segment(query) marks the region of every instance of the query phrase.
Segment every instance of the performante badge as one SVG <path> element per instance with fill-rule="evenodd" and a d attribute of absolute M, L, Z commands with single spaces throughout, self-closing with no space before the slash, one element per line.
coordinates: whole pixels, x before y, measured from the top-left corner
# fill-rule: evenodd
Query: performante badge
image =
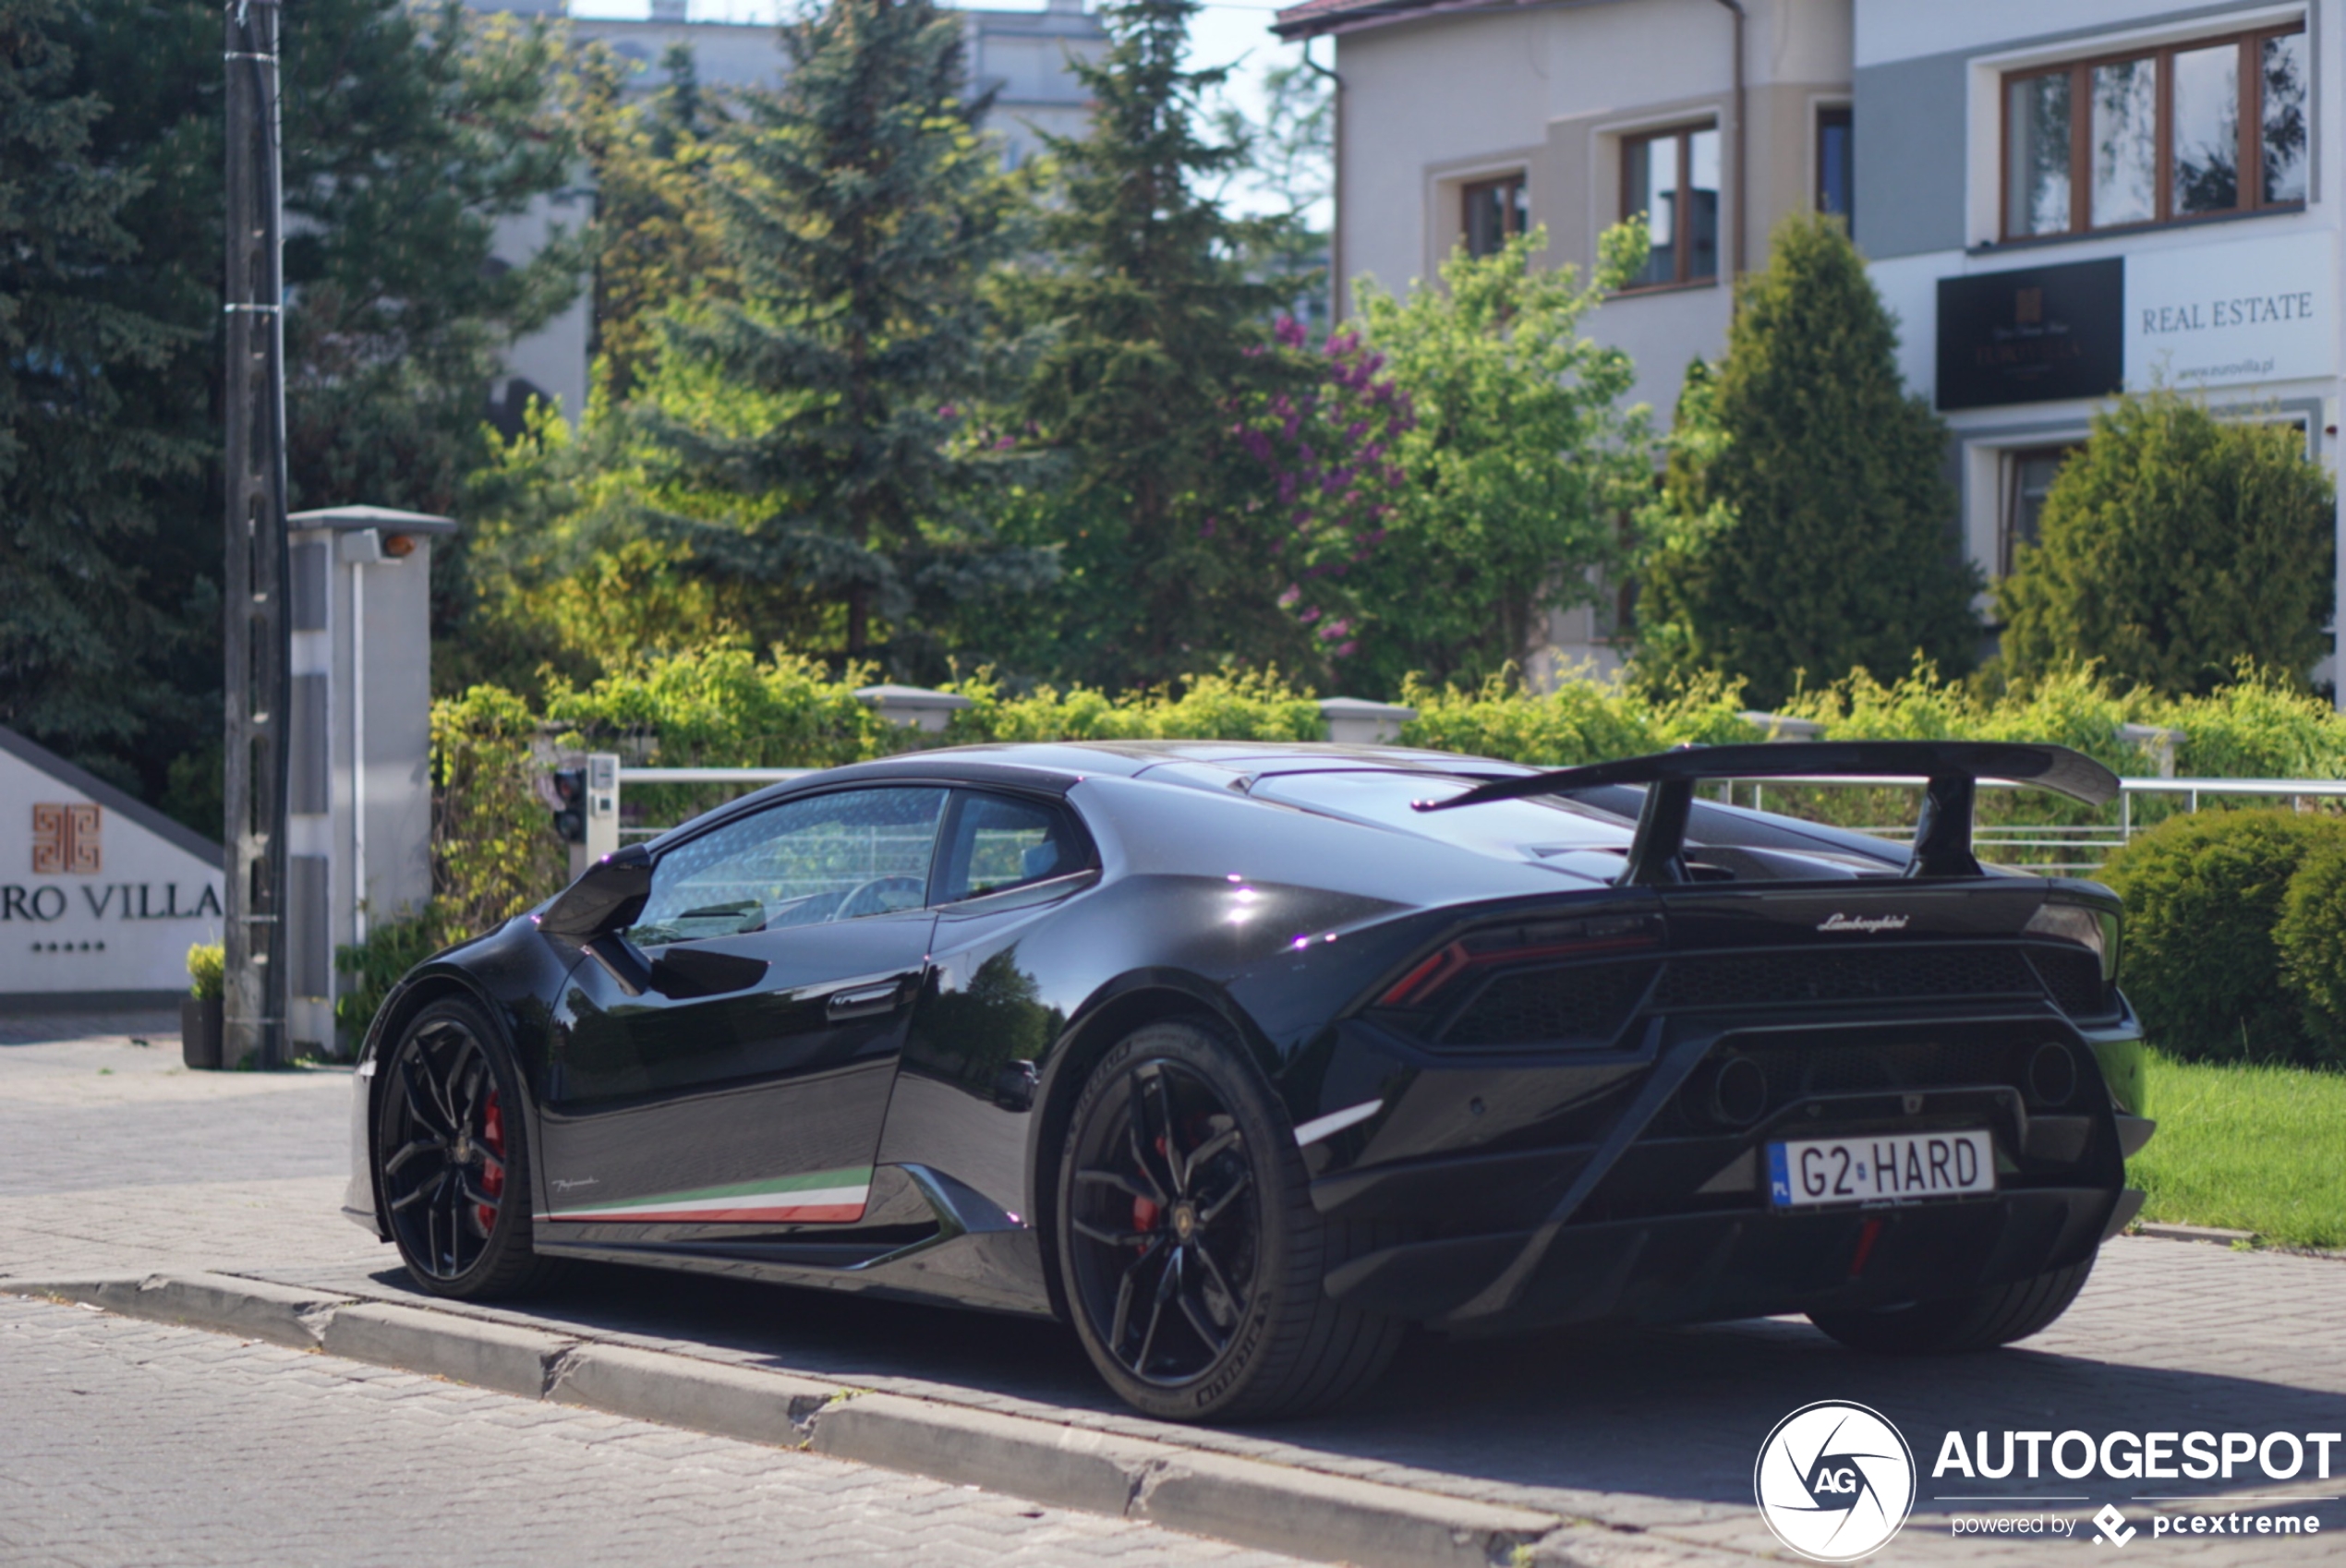
<path fill-rule="evenodd" d="M 1798 1554 L 1822 1562 L 1851 1562 L 1874 1553 L 1894 1538 L 1907 1517 L 1914 1501 L 1916 1467 L 1911 1451 L 1898 1429 L 1879 1413 L 1862 1405 L 1827 1401 L 1808 1405 L 1784 1418 L 1763 1441 L 1755 1468 L 1755 1498 L 1764 1519 L 1780 1542 Z"/>

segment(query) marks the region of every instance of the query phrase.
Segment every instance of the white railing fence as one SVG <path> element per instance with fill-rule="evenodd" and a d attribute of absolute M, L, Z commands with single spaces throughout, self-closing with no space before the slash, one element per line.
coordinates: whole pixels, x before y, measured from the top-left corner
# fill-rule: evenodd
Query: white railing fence
<path fill-rule="evenodd" d="M 2346 781 L 2154 778 L 2122 779 L 2114 821 L 2082 824 L 1982 824 L 1975 826 L 1974 842 L 1985 858 L 2050 875 L 2097 870 L 2104 857 L 2171 812 L 2144 812 L 2137 802 L 2180 799 L 2183 809 L 2195 814 L 2206 801 L 2254 799 L 2287 801 L 2302 811 L 2314 802 L 2346 801 Z M 608 777 L 608 791 L 590 787 L 581 865 L 630 841 L 655 836 L 673 824 L 622 824 L 621 801 L 628 786 L 724 784 L 746 790 L 804 777 L 813 769 L 630 766 L 605 753 L 590 759 L 589 778 Z M 1893 788 L 1918 792 L 1920 786 L 1909 778 L 1820 776 L 1720 782 L 1717 797 L 1734 803 L 1830 821 L 1784 793 L 1789 790 Z M 1903 840 L 1914 831 L 1912 815 L 1901 820 L 1836 824 L 1875 837 Z M 1982 790 L 2023 788 L 2004 781 L 1981 780 Z"/>
<path fill-rule="evenodd" d="M 2257 799 L 2290 802 L 2301 811 L 2318 802 L 2346 802 L 2346 780 L 2210 778 L 2160 777 L 2122 778 L 2120 800 L 2092 823 L 1981 823 L 1975 826 L 1974 841 L 1986 859 L 2048 874 L 2094 871 L 2107 854 L 2173 812 L 2172 802 L 2181 796 L 2183 810 L 2196 813 L 2205 801 Z M 670 785 L 729 786 L 740 791 L 804 777 L 814 769 L 789 767 L 644 766 L 628 764 L 618 754 L 598 753 L 586 757 L 585 842 L 574 846 L 574 871 L 630 841 L 657 836 L 673 823 L 623 822 L 622 801 L 628 788 Z M 1913 778 L 1821 776 L 1720 781 L 1716 791 L 1721 801 L 1824 821 L 1878 837 L 1903 840 L 1913 831 L 1913 810 L 1879 822 L 1837 820 L 1844 814 L 1822 812 L 1793 790 L 1898 789 L 1916 801 L 1921 786 Z M 1330 742 L 1351 744 L 1388 742 L 1417 712 L 1407 706 L 1338 697 L 1320 702 Z M 932 732 L 942 732 L 950 711 L 969 700 L 947 694 L 886 685 L 856 694 L 891 722 Z M 2131 725 L 2121 727 L 2121 738 L 2146 748 L 2162 775 L 2170 773 L 2183 732 Z M 1815 740 L 1820 725 L 1754 712 L 1744 716 L 1779 741 Z M 1982 779 L 1982 790 L 2024 789 L 2011 781 Z M 696 811 L 715 802 L 695 795 Z"/>

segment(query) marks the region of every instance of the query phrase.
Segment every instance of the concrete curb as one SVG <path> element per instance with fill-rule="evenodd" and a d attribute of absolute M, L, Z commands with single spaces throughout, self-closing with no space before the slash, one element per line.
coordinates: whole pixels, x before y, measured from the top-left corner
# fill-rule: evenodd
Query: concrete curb
<path fill-rule="evenodd" d="M 1542 1562 L 1571 1562 L 1576 1539 L 1603 1535 L 1552 1514 L 1459 1499 L 891 1393 L 865 1393 L 823 1381 L 523 1328 L 457 1314 L 220 1274 L 0 1280 L 0 1292 L 68 1299 L 130 1315 L 249 1337 L 749 1441 L 791 1447 L 1084 1511 L 1141 1520 L 1256 1549 L 1373 1568 L 1492 1568 L 1532 1548 Z"/>
<path fill-rule="evenodd" d="M 0 1288 L 18 1294 L 60 1296 L 123 1314 L 197 1327 L 304 1350 L 319 1347 L 323 1323 L 336 1309 L 356 1305 L 352 1297 L 225 1275 L 197 1273 L 103 1276 L 64 1285 L 0 1280 Z"/>
<path fill-rule="evenodd" d="M 320 1344 L 327 1354 L 446 1378 L 532 1399 L 543 1398 L 560 1359 L 576 1348 L 578 1341 L 540 1332 L 393 1304 L 364 1303 L 335 1308 L 324 1323 Z"/>
<path fill-rule="evenodd" d="M 840 1393 L 837 1387 L 796 1377 L 626 1346 L 586 1344 L 569 1352 L 555 1363 L 545 1398 L 620 1416 L 699 1430 L 741 1441 L 788 1447 L 804 1444 L 808 1418 Z"/>

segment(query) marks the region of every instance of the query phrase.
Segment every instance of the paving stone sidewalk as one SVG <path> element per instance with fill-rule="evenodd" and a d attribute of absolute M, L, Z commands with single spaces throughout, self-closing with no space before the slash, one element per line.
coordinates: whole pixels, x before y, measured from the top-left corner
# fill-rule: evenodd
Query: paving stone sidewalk
<path fill-rule="evenodd" d="M 1293 1560 L 888 1471 L 536 1402 L 327 1357 L 3 1295 L 0 1301 L 0 1562 L 29 1564 L 462 1564 L 532 1568 L 543 1563 L 852 1564 L 861 1568 L 969 1563 L 1076 1568 L 1106 1563 L 1185 1568 L 1280 1568 Z"/>
<path fill-rule="evenodd" d="M 478 1311 L 485 1316 L 1399 1485 L 1605 1522 L 1620 1540 L 1667 1555 L 1777 1554 L 1749 1502 L 1753 1454 L 1781 1416 L 1818 1398 L 1856 1399 L 1892 1416 L 1928 1467 L 1943 1432 L 2000 1429 L 2334 1430 L 2346 1425 L 2346 1263 L 2123 1237 L 2109 1246 L 2086 1296 L 2056 1327 L 2015 1350 L 1953 1361 L 1895 1361 L 1855 1356 L 1793 1320 L 1675 1331 L 1463 1344 L 1416 1342 L 1369 1401 L 1338 1416 L 1243 1431 L 1201 1431 L 1142 1420 L 1109 1402 L 1069 1336 L 1052 1325 L 621 1269 L 595 1271 L 525 1312 Z M 182 1085 L 162 1037 L 144 1050 L 113 1036 L 0 1049 L 0 1276 L 131 1267 L 210 1268 L 384 1298 L 415 1300 L 390 1254 L 337 1216 L 349 1080 L 336 1075 L 211 1075 Z M 1926 1473 L 1918 1516 L 1880 1562 L 2042 1562 L 2047 1543 L 1954 1538 Z M 2296 1489 L 2335 1534 L 2320 1544 L 2229 1538 L 2157 1541 L 2159 1559 L 2231 1563 L 2306 1562 L 2346 1538 L 2346 1515 L 2328 1492 Z M 2051 1500 L 2075 1488 L 2050 1476 L 2011 1490 L 2075 1516 L 2111 1500 L 2147 1525 L 2151 1507 L 2108 1482 L 2089 1502 Z M 43 1136 L 79 1151 L 56 1165 L 21 1152 L 20 1137 Z M 285 1175 L 280 1157 L 321 1174 Z"/>

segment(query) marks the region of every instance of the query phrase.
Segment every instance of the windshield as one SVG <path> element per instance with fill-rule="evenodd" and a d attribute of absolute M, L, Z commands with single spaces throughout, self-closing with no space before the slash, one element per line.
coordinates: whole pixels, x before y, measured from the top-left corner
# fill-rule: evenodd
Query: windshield
<path fill-rule="evenodd" d="M 1578 850 L 1626 851 L 1634 834 L 1629 825 L 1552 796 L 1508 800 L 1448 812 L 1422 813 L 1411 809 L 1416 801 L 1451 798 L 1472 787 L 1472 781 L 1425 774 L 1364 770 L 1283 774 L 1262 778 L 1249 792 L 1253 797 L 1413 834 L 1493 857 L 1551 862 Z M 1570 868 L 1589 875 L 1587 867 Z"/>

